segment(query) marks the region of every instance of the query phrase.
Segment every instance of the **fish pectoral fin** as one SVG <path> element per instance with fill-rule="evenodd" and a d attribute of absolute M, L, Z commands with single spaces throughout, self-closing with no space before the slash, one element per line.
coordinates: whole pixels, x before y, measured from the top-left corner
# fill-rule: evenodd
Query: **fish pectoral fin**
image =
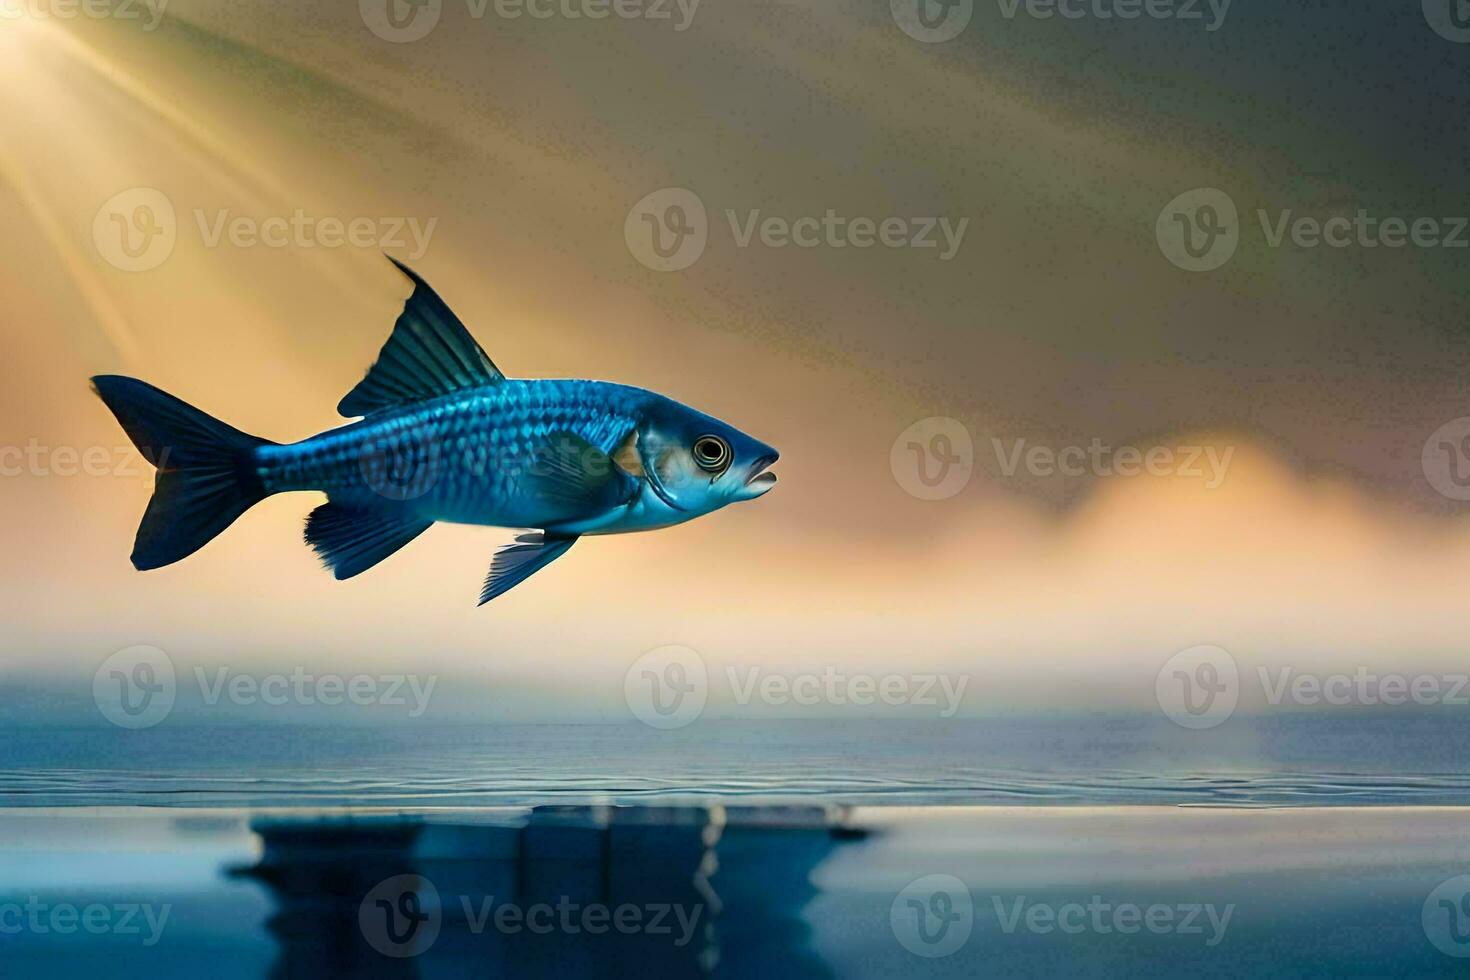
<path fill-rule="evenodd" d="M 643 479 L 646 475 L 639 446 L 639 432 L 635 426 L 613 451 L 611 458 L 618 467 L 636 479 Z"/>
<path fill-rule="evenodd" d="M 449 307 L 425 281 L 405 265 L 389 258 L 415 285 L 378 358 L 361 382 L 342 399 L 337 410 L 345 417 L 367 416 L 384 408 L 418 402 L 464 389 L 479 387 L 503 380 L 504 376 Z"/>
<path fill-rule="evenodd" d="M 610 456 L 572 431 L 550 433 L 545 442 L 535 450 L 522 478 L 522 487 L 532 495 L 581 513 L 595 513 L 626 503 L 636 490 L 637 481 L 616 465 Z"/>
<path fill-rule="evenodd" d="M 360 574 L 394 553 L 427 529 L 434 522 L 398 510 L 350 506 L 329 501 L 310 512 L 305 529 L 305 539 L 339 581 Z"/>
<path fill-rule="evenodd" d="M 483 605 L 519 584 L 566 552 L 578 538 L 574 535 L 557 537 L 540 531 L 519 535 L 514 543 L 503 548 L 495 554 L 480 596 L 479 604 Z"/>

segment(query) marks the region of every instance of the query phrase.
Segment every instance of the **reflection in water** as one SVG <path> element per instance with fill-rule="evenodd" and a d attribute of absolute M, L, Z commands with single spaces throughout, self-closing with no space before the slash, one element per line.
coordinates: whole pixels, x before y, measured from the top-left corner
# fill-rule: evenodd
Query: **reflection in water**
<path fill-rule="evenodd" d="M 273 977 L 648 976 L 771 975 L 774 962 L 786 976 L 825 977 L 832 973 L 810 946 L 802 910 L 815 895 L 810 872 L 841 842 L 863 834 L 845 825 L 842 811 L 820 807 L 656 807 L 548 806 L 525 812 L 260 820 L 253 826 L 265 844 L 259 863 L 233 872 L 265 883 L 277 905 L 268 925 L 280 948 Z"/>

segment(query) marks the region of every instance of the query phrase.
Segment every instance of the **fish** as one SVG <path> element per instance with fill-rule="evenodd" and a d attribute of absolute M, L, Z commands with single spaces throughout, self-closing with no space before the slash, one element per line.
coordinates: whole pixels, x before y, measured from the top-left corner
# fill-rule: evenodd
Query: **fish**
<path fill-rule="evenodd" d="M 379 564 L 438 522 L 518 529 L 521 533 L 495 553 L 479 596 L 480 606 L 499 597 L 566 553 L 581 537 L 645 531 L 679 525 L 737 502 L 760 498 L 776 484 L 777 450 L 728 424 L 654 391 L 608 381 L 507 378 L 428 283 L 407 265 L 388 257 L 413 285 L 388 339 L 364 378 L 339 402 L 338 412 L 352 422 L 293 443 L 277 443 L 240 431 L 144 381 L 121 375 L 95 375 L 91 386 L 156 473 L 154 489 L 137 531 L 131 561 L 139 571 L 164 567 L 194 554 L 260 500 L 280 492 L 318 491 L 328 498 L 306 518 L 305 540 L 339 581 L 354 577 Z"/>

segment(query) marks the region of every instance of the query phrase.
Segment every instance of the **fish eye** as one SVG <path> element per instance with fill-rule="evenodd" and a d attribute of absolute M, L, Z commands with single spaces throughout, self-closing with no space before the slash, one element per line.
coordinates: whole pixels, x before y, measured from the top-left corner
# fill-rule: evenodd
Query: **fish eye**
<path fill-rule="evenodd" d="M 722 438 L 712 435 L 705 435 L 698 438 L 693 445 L 693 456 L 697 464 L 706 471 L 719 473 L 729 466 L 732 454 L 729 444 Z"/>

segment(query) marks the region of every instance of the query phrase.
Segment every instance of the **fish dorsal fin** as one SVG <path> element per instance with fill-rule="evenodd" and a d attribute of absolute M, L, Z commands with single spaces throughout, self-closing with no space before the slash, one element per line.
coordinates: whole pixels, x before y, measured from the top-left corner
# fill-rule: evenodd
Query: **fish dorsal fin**
<path fill-rule="evenodd" d="M 339 402 L 338 412 L 347 418 L 365 416 L 388 407 L 413 403 L 464 389 L 495 383 L 505 377 L 449 307 L 422 278 L 402 263 L 388 257 L 415 285 L 388 339 L 366 377 Z"/>

